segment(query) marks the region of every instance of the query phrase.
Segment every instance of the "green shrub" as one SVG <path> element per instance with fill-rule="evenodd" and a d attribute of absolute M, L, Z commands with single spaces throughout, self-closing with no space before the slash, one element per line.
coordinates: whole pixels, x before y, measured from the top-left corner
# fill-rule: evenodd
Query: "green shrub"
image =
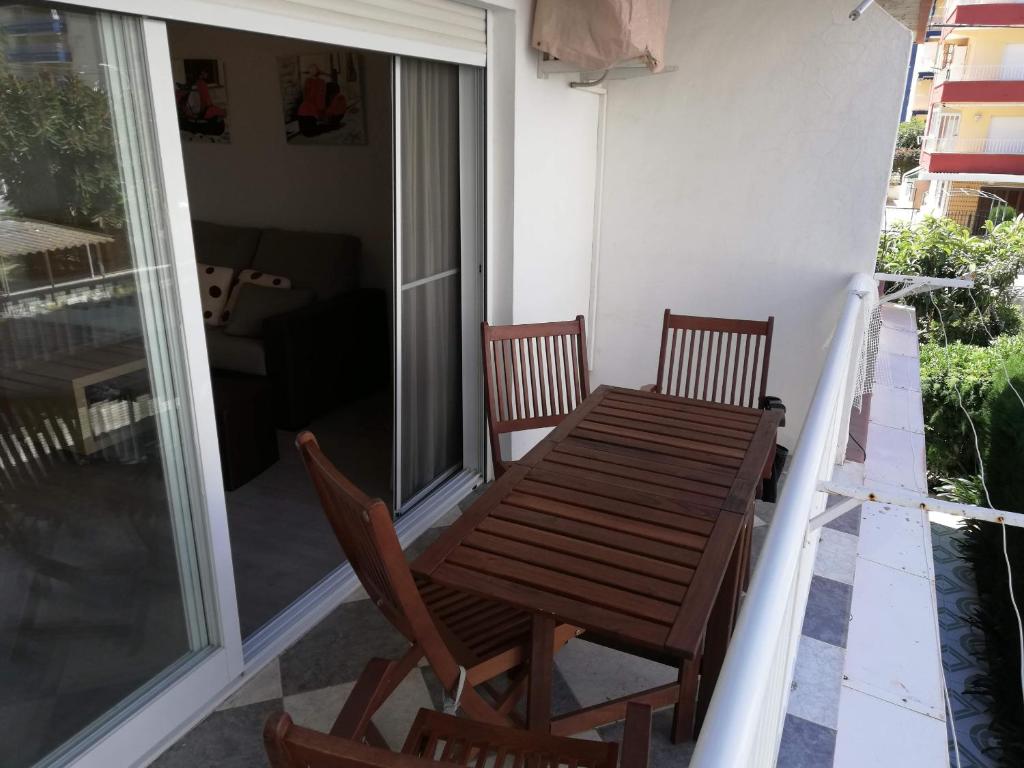
<path fill-rule="evenodd" d="M 1014 334 L 1022 327 L 1021 314 L 1014 302 L 1014 282 L 1024 267 L 1024 216 L 997 224 L 987 223 L 983 236 L 975 236 L 952 220 L 927 217 L 914 227 L 900 224 L 882 234 L 879 244 L 877 271 L 889 273 L 952 278 L 973 277 L 975 285 L 974 289 L 952 289 L 917 295 L 905 300 L 917 310 L 920 333 L 926 341 L 943 341 L 940 314 L 950 341 L 962 341 L 974 344 L 988 344 L 988 335 Z"/>
<path fill-rule="evenodd" d="M 986 219 L 994 224 L 997 224 L 1017 218 L 1018 213 L 1013 207 L 1007 204 L 999 204 L 992 207 Z"/>
<path fill-rule="evenodd" d="M 915 118 L 899 124 L 897 137 L 896 148 L 894 153 L 892 171 L 894 176 L 900 176 L 918 165 L 920 161 L 920 140 L 924 133 L 925 121 L 920 118 Z"/>
<path fill-rule="evenodd" d="M 1002 365 L 995 366 L 993 381 L 985 402 L 988 442 L 985 458 L 986 482 L 993 507 L 1004 510 L 1024 512 L 1024 404 L 1021 400 L 1024 395 L 1024 354 L 1009 355 L 1004 369 Z"/>
<path fill-rule="evenodd" d="M 925 419 L 928 469 L 934 485 L 948 478 L 963 478 L 978 474 L 979 470 L 973 434 L 964 412 L 968 412 L 974 422 L 983 456 L 988 456 L 991 426 L 997 418 L 1000 428 L 1017 429 L 1024 435 L 1024 410 L 1016 400 L 1017 412 L 1008 401 L 1004 410 L 993 411 L 993 404 L 1001 401 L 1003 389 L 1013 395 L 1005 383 L 1004 362 L 1010 372 L 1024 371 L 1024 335 L 998 337 L 990 346 L 982 347 L 955 341 L 946 348 L 942 342 L 927 342 L 920 346 L 921 386 Z M 1002 464 L 997 461 L 997 466 L 1002 472 Z M 1017 388 L 1024 395 L 1024 388 Z"/>

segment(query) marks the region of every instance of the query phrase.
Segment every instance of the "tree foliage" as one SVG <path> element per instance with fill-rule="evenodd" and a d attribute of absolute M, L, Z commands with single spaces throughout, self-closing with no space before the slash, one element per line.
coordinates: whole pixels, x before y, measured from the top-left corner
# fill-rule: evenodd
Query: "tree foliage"
<path fill-rule="evenodd" d="M 901 176 L 905 173 L 918 165 L 920 161 L 920 140 L 924 133 L 925 121 L 918 117 L 899 124 L 896 147 L 894 154 L 892 169 L 893 173 Z"/>
<path fill-rule="evenodd" d="M 928 217 L 913 227 L 901 223 L 883 234 L 879 243 L 877 267 L 879 272 L 951 278 L 972 278 L 976 284 L 972 290 L 954 289 L 922 294 L 906 299 L 916 309 L 920 331 L 926 341 L 943 341 L 940 319 L 945 324 L 948 341 L 961 341 L 973 344 L 988 344 L 989 335 L 1016 334 L 1022 326 L 1021 314 L 1014 302 L 1015 293 L 1014 282 L 1024 267 L 1024 216 L 997 224 L 986 222 L 984 234 L 976 236 L 950 219 Z"/>
<path fill-rule="evenodd" d="M 35 77 L 21 77 L 0 70 L 0 176 L 4 196 L 20 215 L 73 226 L 114 230 L 124 225 L 121 186 L 107 97 L 103 92 L 87 85 L 75 76 L 42 74 Z"/>

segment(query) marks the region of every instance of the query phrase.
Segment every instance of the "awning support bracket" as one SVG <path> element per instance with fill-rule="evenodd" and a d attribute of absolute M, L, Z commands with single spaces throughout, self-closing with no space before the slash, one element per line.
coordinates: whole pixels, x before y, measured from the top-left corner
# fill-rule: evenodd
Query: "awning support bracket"
<path fill-rule="evenodd" d="M 898 275 L 886 273 L 875 273 L 874 277 L 877 281 L 886 282 L 901 283 L 904 287 L 892 293 L 881 296 L 878 303 L 883 304 L 892 302 L 906 297 L 941 288 L 969 288 L 974 287 L 974 279 L 944 278 L 910 275 Z"/>
<path fill-rule="evenodd" d="M 810 520 L 809 525 L 812 530 L 818 528 L 834 519 L 844 512 L 864 502 L 874 502 L 879 504 L 918 509 L 922 511 L 942 513 L 958 517 L 1024 528 L 1024 513 L 1012 512 L 937 499 L 907 489 L 883 488 L 874 489 L 861 485 L 857 485 L 834 480 L 819 483 L 819 491 L 845 499 Z M 833 513 L 842 508 L 838 514 Z"/>

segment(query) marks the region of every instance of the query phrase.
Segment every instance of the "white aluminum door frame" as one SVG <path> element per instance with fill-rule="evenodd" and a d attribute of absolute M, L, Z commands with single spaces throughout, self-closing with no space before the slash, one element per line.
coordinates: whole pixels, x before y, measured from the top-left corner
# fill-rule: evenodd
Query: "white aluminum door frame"
<path fill-rule="evenodd" d="M 393 213 L 394 269 L 393 318 L 395 332 L 393 393 L 393 507 L 395 516 L 413 508 L 436 488 L 445 482 L 457 468 L 444 472 L 408 500 L 402 500 L 402 314 L 403 292 L 438 280 L 455 279 L 460 280 L 463 408 L 463 445 L 462 468 L 483 477 L 486 469 L 486 451 L 483 402 L 483 385 L 479 328 L 485 314 L 484 280 L 486 256 L 486 189 L 485 143 L 486 129 L 486 76 L 465 65 L 459 65 L 459 106 L 460 266 L 406 283 L 402 279 L 402 219 L 401 188 L 402 170 L 401 111 L 402 57 L 396 54 L 393 58 Z"/>
<path fill-rule="evenodd" d="M 351 30 L 279 18 L 242 7 L 228 9 L 197 0 L 181 0 L 171 6 L 162 0 L 68 0 L 67 5 L 144 17 L 143 32 L 167 210 L 168 230 L 173 251 L 172 269 L 179 298 L 189 390 L 183 393 L 192 418 L 193 438 L 201 469 L 198 481 L 207 509 L 194 511 L 204 592 L 212 618 L 209 625 L 211 648 L 167 670 L 126 701 L 86 735 L 73 738 L 51 757 L 51 764 L 85 766 L 144 765 L 245 681 L 242 673 L 255 671 L 331 611 L 344 597 L 341 585 L 355 584 L 349 568 L 326 577 L 336 587 L 314 604 L 303 598 L 306 609 L 301 616 L 291 615 L 291 627 L 268 626 L 252 656 L 243 656 L 220 463 L 194 253 L 166 29 L 164 18 L 260 33 L 378 50 L 394 55 L 422 55 L 461 64 L 483 65 L 485 61 L 456 61 L 441 52 L 426 52 L 407 40 L 368 40 Z M 495 122 L 495 115 L 511 115 L 511 95 L 493 89 L 494 83 L 513 84 L 515 77 L 515 0 L 466 0 L 467 4 L 488 8 L 488 49 L 485 93 L 484 258 L 480 306 L 485 318 L 492 292 L 503 308 L 512 288 L 505 273 L 511 266 L 512 231 L 510 225 L 513 164 L 510 125 Z M 400 539 L 405 546 L 479 481 L 464 471 L 437 491 L 438 504 L 424 504 L 397 524 Z M 480 412 L 481 450 L 486 467 L 486 436 Z M 497 259 L 502 268 L 489 273 L 490 259 Z M 396 98 L 394 109 L 395 126 L 401 117 Z"/>
<path fill-rule="evenodd" d="M 171 271 L 176 285 L 181 323 L 172 342 L 182 345 L 188 386 L 180 395 L 199 465 L 199 476 L 187 479 L 196 486 L 192 498 L 205 507 L 191 509 L 196 538 L 196 549 L 210 639 L 209 647 L 169 668 L 106 715 L 95 726 L 68 741 L 43 764 L 89 766 L 142 764 L 153 756 L 158 745 L 179 728 L 181 723 L 198 719 L 197 702 L 212 702 L 243 670 L 241 642 L 224 497 L 201 310 L 201 301 L 192 242 L 184 166 L 177 126 L 177 115 L 165 23 L 157 20 L 142 19 L 142 31 L 147 80 L 138 85 L 150 88 L 160 177 L 166 202 L 165 220 L 171 244 Z"/>

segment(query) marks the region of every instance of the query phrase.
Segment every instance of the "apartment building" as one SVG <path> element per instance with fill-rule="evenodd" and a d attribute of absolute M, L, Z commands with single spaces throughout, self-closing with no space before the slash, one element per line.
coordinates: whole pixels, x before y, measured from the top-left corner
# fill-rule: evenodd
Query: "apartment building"
<path fill-rule="evenodd" d="M 972 230 L 979 230 L 990 216 L 1004 217 L 1021 210 L 1024 205 L 1024 27 L 1024 3 L 962 0 L 940 4 L 932 20 L 932 28 L 939 31 L 926 134 L 922 144 L 921 169 L 915 183 L 929 186 L 921 207 L 924 212 L 950 216 Z"/>

